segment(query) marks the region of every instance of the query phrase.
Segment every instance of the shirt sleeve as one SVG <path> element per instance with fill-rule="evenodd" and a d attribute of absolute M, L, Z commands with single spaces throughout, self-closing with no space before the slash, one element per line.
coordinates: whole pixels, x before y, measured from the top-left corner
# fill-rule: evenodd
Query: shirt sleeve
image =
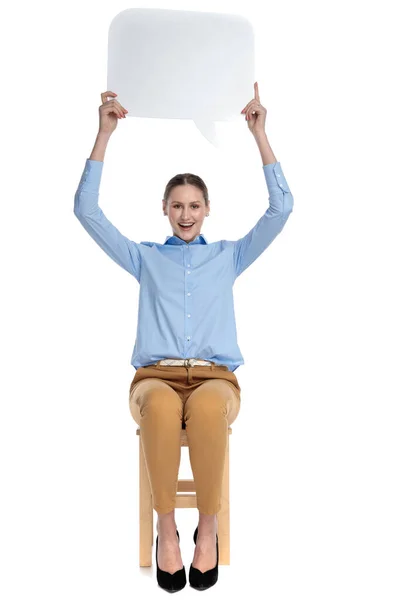
<path fill-rule="evenodd" d="M 140 282 L 141 257 L 137 243 L 128 239 L 109 221 L 98 204 L 99 190 L 104 162 L 87 159 L 83 173 L 75 195 L 74 204 L 74 213 L 82 225 L 93 239 L 108 255 L 114 261 L 131 274 Z"/>
<path fill-rule="evenodd" d="M 267 164 L 263 166 L 263 170 L 269 193 L 269 207 L 250 231 L 243 237 L 234 242 L 234 252 L 233 250 L 235 274 L 237 277 L 254 262 L 271 243 L 281 231 L 287 221 L 289 216 L 293 209 L 293 198 L 288 185 L 281 168 L 280 162 Z"/>

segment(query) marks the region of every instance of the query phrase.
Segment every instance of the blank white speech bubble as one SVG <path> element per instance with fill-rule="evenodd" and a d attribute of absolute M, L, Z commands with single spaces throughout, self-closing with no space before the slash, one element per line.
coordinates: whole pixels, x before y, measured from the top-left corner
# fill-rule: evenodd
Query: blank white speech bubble
<path fill-rule="evenodd" d="M 251 23 L 242 16 L 216 13 L 153 9 L 126 9 L 114 17 L 109 28 L 108 51 L 107 89 L 118 94 L 118 101 L 129 111 L 127 116 L 169 119 L 191 119 L 209 142 L 217 146 L 215 121 L 233 121 L 242 119 L 241 110 L 254 96 L 254 35 Z"/>

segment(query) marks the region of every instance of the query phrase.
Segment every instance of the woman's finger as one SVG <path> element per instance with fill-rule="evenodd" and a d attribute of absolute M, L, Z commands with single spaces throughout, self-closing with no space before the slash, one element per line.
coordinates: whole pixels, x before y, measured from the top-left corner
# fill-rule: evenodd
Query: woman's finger
<path fill-rule="evenodd" d="M 260 105 L 259 104 L 254 98 L 248 105 L 247 109 L 246 110 L 246 115 L 250 114 L 248 113 L 252 111 L 256 112 L 255 111 L 254 109 L 259 108 Z"/>
<path fill-rule="evenodd" d="M 122 117 L 125 117 L 125 113 L 129 112 L 121 105 L 119 101 L 118 102 L 115 98 L 111 99 L 113 100 L 107 101 L 107 96 L 111 95 L 118 96 L 112 92 L 103 92 L 105 93 L 101 94 L 102 98 L 104 104 L 108 102 L 113 102 L 115 106 L 118 106 L 120 112 Z"/>
<path fill-rule="evenodd" d="M 116 106 L 118 110 L 121 115 L 121 116 L 125 117 L 125 113 L 129 112 L 117 101 L 118 100 L 114 100 L 116 99 L 112 100 L 112 101 L 115 107 Z"/>
<path fill-rule="evenodd" d="M 241 113 L 245 112 L 252 101 L 252 99 L 243 109 L 241 112 L 243 112 Z"/>
<path fill-rule="evenodd" d="M 255 96 L 244 108 L 241 112 L 245 112 L 249 106 L 251 102 L 256 101 L 260 103 L 260 100 L 258 88 L 258 82 L 255 82 L 254 86 L 255 92 Z"/>
<path fill-rule="evenodd" d="M 124 117 L 124 115 L 121 105 L 117 101 L 113 99 L 104 103 L 101 105 L 101 109 L 105 110 L 106 114 L 110 112 L 114 112 L 119 117 Z"/>
<path fill-rule="evenodd" d="M 111 96 L 112 97 L 116 97 L 117 95 L 117 94 L 111 91 L 107 91 L 102 93 L 101 92 L 101 97 L 102 103 L 106 102 L 107 101 L 107 97 Z"/>
<path fill-rule="evenodd" d="M 108 102 L 114 103 L 112 104 L 117 107 L 121 115 L 123 118 L 128 111 L 120 104 L 120 102 L 115 99 L 112 100 Z"/>
<path fill-rule="evenodd" d="M 259 103 L 259 101 L 254 98 L 254 99 L 251 100 L 242 111 L 242 113 L 247 111 L 252 103 L 257 102 L 255 103 Z"/>
<path fill-rule="evenodd" d="M 242 112 L 245 112 L 247 110 L 251 103 L 255 101 L 254 97 L 253 99 L 249 101 L 247 105 L 243 108 Z"/>
<path fill-rule="evenodd" d="M 122 106 L 117 100 L 114 99 L 111 101 L 115 107 L 117 112 L 121 117 L 121 118 L 125 117 L 124 110 Z"/>
<path fill-rule="evenodd" d="M 118 104 L 124 114 L 125 117 L 125 113 L 129 113 L 128 112 L 118 101 Z"/>

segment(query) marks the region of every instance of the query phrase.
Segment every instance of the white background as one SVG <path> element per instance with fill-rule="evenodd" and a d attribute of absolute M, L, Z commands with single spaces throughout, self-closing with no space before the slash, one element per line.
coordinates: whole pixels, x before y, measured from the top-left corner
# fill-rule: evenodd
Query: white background
<path fill-rule="evenodd" d="M 140 3 L 139 7 L 230 12 L 250 18 L 256 31 L 256 74 L 262 103 L 267 109 L 267 135 L 294 196 L 294 209 L 282 233 L 234 285 L 238 341 L 246 363 L 234 371 L 242 388 L 242 406 L 231 437 L 231 566 L 220 566 L 220 579 L 208 595 L 252 593 L 272 599 L 399 599 L 399 321 L 398 314 L 399 132 L 397 77 L 398 30 L 393 3 L 249 2 Z M 1 489 L 1 596 L 7 600 L 31 597 L 66 599 L 152 598 L 164 593 L 156 584 L 155 559 L 152 568 L 138 568 L 138 440 L 128 404 L 129 386 L 136 370 L 129 363 L 135 339 L 139 284 L 96 246 L 73 214 L 74 195 L 96 137 L 101 92 L 106 91 L 107 34 L 112 17 L 133 4 L 82 1 L 75 5 L 64 3 L 24 3 L 2 9 L 2 178 L 1 251 L 2 262 Z M 165 185 L 175 173 L 189 171 L 200 175 L 208 185 L 212 210 L 202 229 L 209 242 L 242 237 L 268 208 L 268 196 L 259 151 L 243 117 L 243 122 L 218 125 L 223 148 L 213 148 L 190 121 L 127 118 L 119 123 L 106 152 L 99 202 L 107 217 L 130 239 L 162 241 L 172 232 L 160 204 Z M 198 510 L 176 510 L 183 560 L 188 572 L 194 549 L 192 537 Z M 187 450 L 183 448 L 180 477 L 191 476 Z M 188 585 L 180 594 L 195 593 Z"/>

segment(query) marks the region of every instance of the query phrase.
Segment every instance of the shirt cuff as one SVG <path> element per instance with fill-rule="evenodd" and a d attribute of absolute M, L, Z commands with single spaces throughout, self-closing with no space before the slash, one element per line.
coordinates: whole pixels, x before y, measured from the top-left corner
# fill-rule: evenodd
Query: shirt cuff
<path fill-rule="evenodd" d="M 264 175 L 270 195 L 275 193 L 284 191 L 290 193 L 290 189 L 283 173 L 280 162 L 274 162 L 263 166 Z"/>
<path fill-rule="evenodd" d="M 79 185 L 79 188 L 90 189 L 97 189 L 100 185 L 102 173 L 104 162 L 87 159 L 85 165 L 84 171 L 83 171 Z"/>

